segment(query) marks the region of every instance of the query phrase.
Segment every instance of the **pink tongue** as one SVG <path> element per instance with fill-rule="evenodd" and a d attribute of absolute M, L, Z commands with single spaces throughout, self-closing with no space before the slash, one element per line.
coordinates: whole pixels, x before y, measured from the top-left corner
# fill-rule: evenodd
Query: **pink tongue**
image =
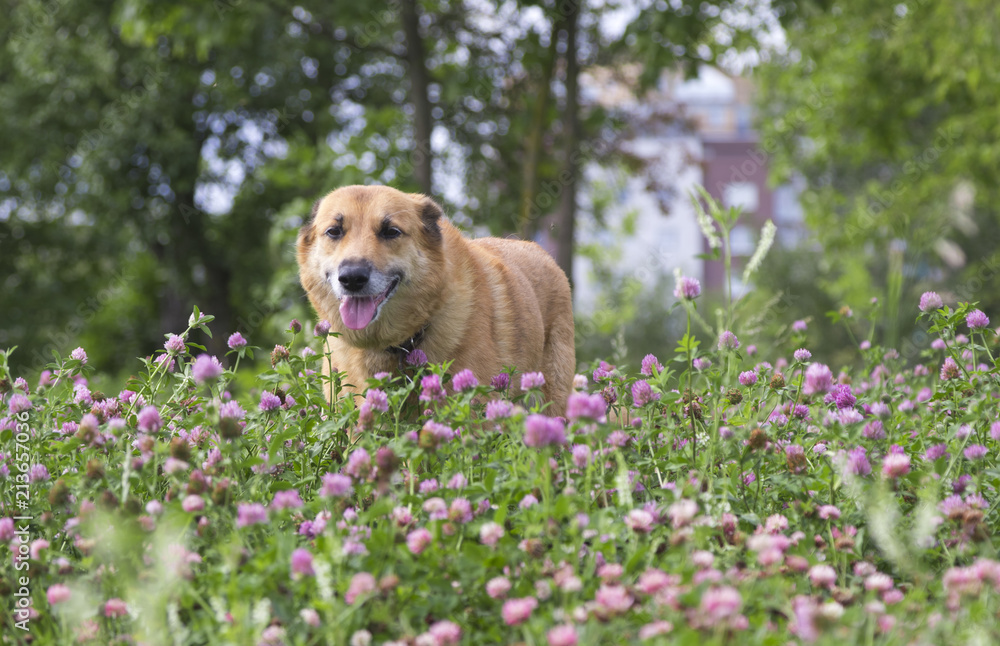
<path fill-rule="evenodd" d="M 365 328 L 371 321 L 375 313 L 377 305 L 375 297 L 351 297 L 349 296 L 344 298 L 340 306 L 340 311 L 343 322 L 347 328 L 356 330 Z"/>

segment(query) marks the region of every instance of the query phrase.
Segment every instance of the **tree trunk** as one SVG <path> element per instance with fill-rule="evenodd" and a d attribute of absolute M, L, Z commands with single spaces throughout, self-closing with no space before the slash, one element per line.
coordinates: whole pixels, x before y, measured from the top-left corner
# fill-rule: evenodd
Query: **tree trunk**
<path fill-rule="evenodd" d="M 549 52 L 544 64 L 525 149 L 522 178 L 522 188 L 519 211 L 518 233 L 522 238 L 532 239 L 537 229 L 537 221 L 541 215 L 537 210 L 535 203 L 538 181 L 538 170 L 542 139 L 546 130 L 546 116 L 551 90 L 551 85 L 557 54 L 557 44 L 562 21 L 553 22 L 551 31 Z"/>
<path fill-rule="evenodd" d="M 171 284 L 169 279 L 159 294 L 159 325 L 161 333 L 166 334 L 170 333 L 179 334 L 186 328 L 188 317 L 191 311 L 184 301 L 179 289 Z M 154 350 L 159 348 L 154 346 Z"/>
<path fill-rule="evenodd" d="M 565 80 L 566 96 L 563 119 L 564 131 L 564 166 L 559 178 L 562 188 L 559 207 L 556 218 L 556 260 L 572 283 L 572 271 L 574 252 L 575 221 L 577 207 L 576 194 L 577 180 L 579 172 L 579 141 L 580 137 L 578 83 L 579 68 L 577 46 L 577 36 L 580 0 L 571 0 L 566 22 L 566 76 Z"/>
<path fill-rule="evenodd" d="M 226 242 L 209 240 L 210 216 L 196 207 L 195 196 L 202 160 L 202 150 L 208 134 L 197 130 L 189 115 L 182 111 L 176 114 L 177 123 L 187 123 L 187 138 L 172 150 L 159 152 L 174 163 L 168 168 L 175 199 L 166 225 L 167 243 L 160 243 L 154 234 L 150 244 L 163 273 L 164 282 L 159 295 L 159 319 L 161 332 L 178 334 L 187 328 L 189 318 L 196 304 L 203 313 L 212 315 L 216 318 L 209 326 L 214 336 L 210 338 L 199 331 L 188 339 L 204 346 L 209 353 L 222 359 L 226 352 L 228 335 L 235 331 L 234 314 L 229 298 L 229 292 L 232 275 L 224 251 Z M 205 280 L 195 282 L 192 268 L 197 264 L 203 265 Z"/>
<path fill-rule="evenodd" d="M 430 143 L 432 125 L 431 106 L 428 96 L 428 74 L 426 66 L 426 54 L 420 31 L 419 18 L 415 0 L 401 0 L 401 17 L 405 38 L 406 54 L 409 67 L 410 87 L 410 100 L 414 109 L 414 148 L 411 161 L 414 171 L 415 179 L 425 194 L 431 195 L 432 190 L 432 157 Z"/>
<path fill-rule="evenodd" d="M 177 183 L 185 189 L 175 194 L 179 211 L 171 216 L 168 273 L 172 275 L 161 296 L 161 322 L 164 326 L 163 332 L 179 333 L 186 328 L 195 304 L 204 313 L 216 317 L 209 326 L 213 334 L 211 338 L 199 332 L 193 340 L 205 346 L 208 353 L 221 358 L 227 353 L 227 336 L 235 331 L 232 308 L 228 297 L 232 273 L 218 244 L 209 240 L 207 221 L 209 216 L 196 208 L 194 196 L 195 174 L 189 179 Z M 192 266 L 198 262 L 204 267 L 204 283 L 198 284 L 193 280 Z"/>
<path fill-rule="evenodd" d="M 207 300 L 203 311 L 214 316 L 215 320 L 209 325 L 213 332 L 212 338 L 206 340 L 205 346 L 209 353 L 222 359 L 228 350 L 228 336 L 236 331 L 232 307 L 228 297 L 230 285 L 232 278 L 229 268 L 220 263 L 206 266 L 206 274 Z"/>

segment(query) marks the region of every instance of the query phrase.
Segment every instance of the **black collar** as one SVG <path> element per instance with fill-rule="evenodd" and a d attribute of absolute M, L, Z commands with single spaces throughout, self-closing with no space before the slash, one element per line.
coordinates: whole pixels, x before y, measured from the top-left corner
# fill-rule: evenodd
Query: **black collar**
<path fill-rule="evenodd" d="M 414 351 L 417 347 L 424 339 L 427 326 L 425 325 L 418 330 L 415 334 L 401 344 L 390 346 L 384 350 L 397 358 L 400 371 L 401 373 L 404 367 L 405 361 L 409 354 Z"/>

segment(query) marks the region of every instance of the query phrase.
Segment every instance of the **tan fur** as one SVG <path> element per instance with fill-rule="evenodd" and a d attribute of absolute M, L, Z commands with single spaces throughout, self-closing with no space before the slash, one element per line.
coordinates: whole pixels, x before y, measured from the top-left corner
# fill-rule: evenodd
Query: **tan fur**
<path fill-rule="evenodd" d="M 350 186 L 333 191 L 317 203 L 312 220 L 301 229 L 297 246 L 300 280 L 319 316 L 331 322 L 332 330 L 342 335 L 327 342 L 334 366 L 345 372 L 354 392 L 363 391 L 367 379 L 380 371 L 395 372 L 399 359 L 385 349 L 404 343 L 420 330 L 427 328 L 418 346 L 433 364 L 453 359 L 452 374 L 468 367 L 483 384 L 509 365 L 523 372 L 541 371 L 545 377 L 544 396 L 553 403 L 546 412 L 563 415 L 575 368 L 574 327 L 569 281 L 550 255 L 535 243 L 495 238 L 468 239 L 442 217 L 440 208 L 427 197 L 380 186 Z M 343 324 L 332 280 L 342 261 L 365 259 L 381 272 L 402 271 L 405 276 L 376 319 L 362 330 L 350 330 Z M 387 215 L 403 235 L 389 241 L 377 235 Z M 344 234 L 339 240 L 330 239 L 325 233 L 341 217 Z"/>

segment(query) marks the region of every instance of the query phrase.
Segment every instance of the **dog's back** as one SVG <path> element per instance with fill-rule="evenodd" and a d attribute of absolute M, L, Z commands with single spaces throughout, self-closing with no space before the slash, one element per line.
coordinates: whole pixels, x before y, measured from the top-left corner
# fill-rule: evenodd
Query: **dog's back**
<path fill-rule="evenodd" d="M 469 241 L 470 247 L 475 253 L 495 259 L 497 270 L 503 272 L 507 286 L 511 290 L 506 307 L 497 308 L 501 312 L 506 309 L 516 317 L 541 316 L 539 322 L 542 335 L 541 352 L 533 362 L 545 375 L 546 385 L 543 389 L 547 398 L 554 403 L 552 413 L 562 414 L 571 388 L 575 367 L 575 344 L 571 289 L 566 275 L 546 251 L 534 242 L 495 238 L 481 238 Z"/>
<path fill-rule="evenodd" d="M 536 243 L 518 240 L 491 237 L 471 240 L 470 244 L 497 258 L 511 272 L 519 275 L 517 282 L 529 284 L 542 315 L 543 323 L 546 328 L 559 316 L 572 309 L 572 299 L 569 281 L 550 254 Z"/>

